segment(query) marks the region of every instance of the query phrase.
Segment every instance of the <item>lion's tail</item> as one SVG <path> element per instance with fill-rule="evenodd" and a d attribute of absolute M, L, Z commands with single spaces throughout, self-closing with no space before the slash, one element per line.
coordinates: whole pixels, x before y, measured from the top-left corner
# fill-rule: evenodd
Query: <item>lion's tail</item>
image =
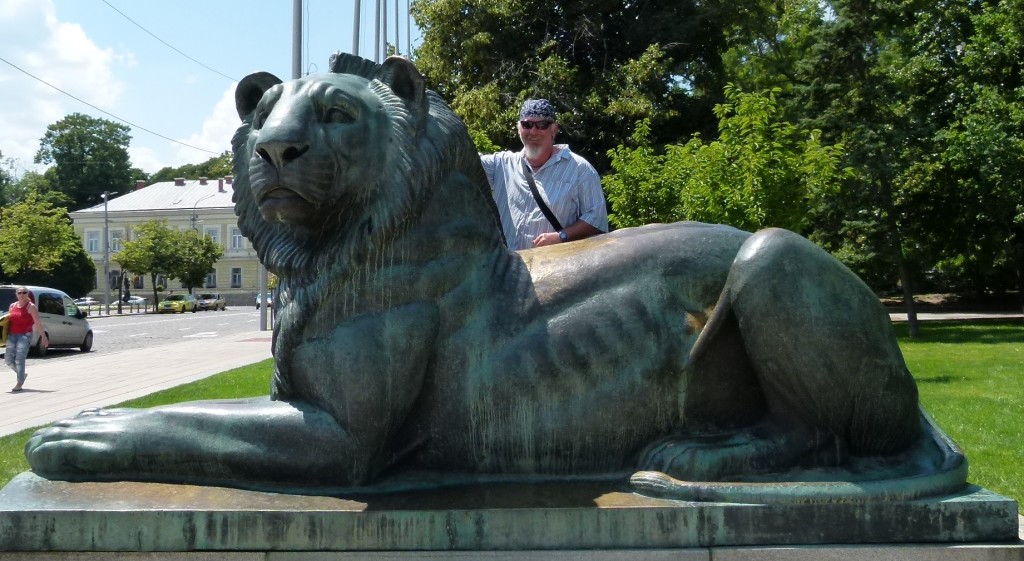
<path fill-rule="evenodd" d="M 912 465 L 916 473 L 891 477 L 884 477 L 884 470 L 872 476 L 870 470 L 831 471 L 832 480 L 827 480 L 820 475 L 800 481 L 798 474 L 784 474 L 776 481 L 736 482 L 699 482 L 678 480 L 662 472 L 642 471 L 635 473 L 630 479 L 631 486 L 641 494 L 687 501 L 767 504 L 774 503 L 836 503 L 911 500 L 927 497 L 949 495 L 963 490 L 967 485 L 968 462 L 960 448 L 922 411 L 922 421 L 925 429 L 919 442 L 912 450 L 900 455 L 900 460 Z"/>

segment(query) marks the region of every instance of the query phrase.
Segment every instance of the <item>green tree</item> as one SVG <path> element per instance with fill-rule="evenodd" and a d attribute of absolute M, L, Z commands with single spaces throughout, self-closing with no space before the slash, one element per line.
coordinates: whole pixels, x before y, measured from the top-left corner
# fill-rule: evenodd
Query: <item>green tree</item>
<path fill-rule="evenodd" d="M 223 254 L 223 248 L 207 236 L 200 236 L 195 230 L 187 230 L 176 234 L 179 238 L 177 247 L 179 255 L 175 268 L 172 272 L 172 276 L 182 281 L 191 295 L 193 287 L 202 287 L 207 275 L 213 270 L 214 265 Z"/>
<path fill-rule="evenodd" d="M 15 162 L 13 158 L 4 158 L 0 157 L 0 205 L 12 202 L 11 192 L 16 184 L 16 175 L 14 171 Z"/>
<path fill-rule="evenodd" d="M 148 178 L 148 181 L 153 183 L 173 180 L 180 177 L 195 179 L 200 177 L 217 178 L 232 174 L 232 156 L 230 151 L 226 151 L 199 164 L 186 164 L 177 168 L 167 167 L 161 169 Z"/>
<path fill-rule="evenodd" d="M 112 260 L 120 264 L 122 269 L 140 275 L 149 274 L 153 291 L 153 302 L 159 301 L 156 279 L 160 275 L 172 277 L 179 266 L 180 254 L 176 246 L 180 239 L 180 234 L 168 227 L 166 221 L 153 220 L 133 227 L 133 239 L 124 242 L 122 250 L 112 255 Z"/>
<path fill-rule="evenodd" d="M 73 211 L 102 203 L 102 192 L 125 191 L 132 183 L 131 166 L 127 149 L 131 140 L 129 127 L 112 121 L 92 117 L 79 113 L 74 113 L 47 127 L 34 159 L 36 163 L 53 164 L 49 171 L 51 184 L 71 198 Z"/>
<path fill-rule="evenodd" d="M 844 173 L 839 164 L 842 152 L 842 146 L 823 146 L 818 131 L 803 133 L 792 124 L 778 120 L 776 91 L 758 94 L 741 92 L 729 85 L 725 90 L 726 103 L 716 106 L 720 132 L 717 140 L 705 142 L 698 136 L 683 145 L 668 145 L 660 155 L 646 142 L 647 126 L 643 123 L 634 138 L 638 148 L 619 147 L 611 152 L 614 174 L 604 177 L 604 184 L 614 210 L 610 218 L 617 226 L 634 226 L 653 221 L 664 222 L 691 220 L 727 224 L 752 231 L 771 226 L 786 228 L 798 232 L 804 231 L 821 196 L 838 185 Z"/>
<path fill-rule="evenodd" d="M 714 133 L 711 109 L 722 89 L 720 52 L 724 38 L 722 30 L 729 22 L 744 17 L 744 5 L 758 0 L 739 0 L 724 11 L 718 4 L 693 0 L 645 2 L 623 2 L 619 0 L 587 0 L 563 4 L 536 0 L 416 0 L 410 9 L 423 32 L 423 41 L 416 51 L 416 63 L 430 83 L 466 122 L 469 128 L 486 134 L 495 145 L 512 148 L 518 145 L 514 124 L 520 102 L 529 97 L 546 97 L 557 103 L 563 138 L 602 171 L 607 170 L 607 151 L 621 144 L 637 121 L 649 118 L 655 145 L 699 132 Z"/>
<path fill-rule="evenodd" d="M 959 233 L 955 236 L 936 236 L 939 252 L 935 269 L 957 285 L 970 287 L 977 292 L 1015 286 L 1024 299 L 1024 178 L 1019 171 L 1024 163 L 1024 78 L 1020 60 L 1024 59 L 1024 9 L 1020 1 L 979 2 L 973 9 L 958 5 L 943 6 L 944 21 L 951 21 L 942 28 L 954 27 L 965 31 L 952 42 L 944 42 L 953 71 L 947 74 L 952 99 L 959 100 L 949 111 L 952 115 L 936 134 L 937 146 L 932 182 L 939 187 L 939 203 L 933 206 L 949 229 Z"/>
<path fill-rule="evenodd" d="M 65 209 L 55 207 L 32 192 L 24 201 L 8 205 L 2 209 L 0 217 L 0 267 L 9 278 L 14 278 L 29 271 L 47 272 L 51 270 L 82 246 L 81 240 L 75 233 Z"/>
<path fill-rule="evenodd" d="M 31 270 L 19 275 L 16 279 L 18 283 L 52 287 L 63 291 L 75 297 L 84 296 L 96 286 L 96 264 L 82 246 L 79 244 L 49 271 L 39 271 Z"/>

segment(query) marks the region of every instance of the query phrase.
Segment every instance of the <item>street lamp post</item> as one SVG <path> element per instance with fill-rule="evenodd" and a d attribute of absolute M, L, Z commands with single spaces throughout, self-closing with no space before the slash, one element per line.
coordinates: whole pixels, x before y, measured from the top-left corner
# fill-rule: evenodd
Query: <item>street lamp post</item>
<path fill-rule="evenodd" d="M 109 195 L 117 193 L 103 192 L 104 208 L 104 226 L 103 230 L 104 240 L 104 298 L 107 316 L 110 314 L 110 289 L 109 260 L 110 256 L 109 251 L 108 205 Z"/>

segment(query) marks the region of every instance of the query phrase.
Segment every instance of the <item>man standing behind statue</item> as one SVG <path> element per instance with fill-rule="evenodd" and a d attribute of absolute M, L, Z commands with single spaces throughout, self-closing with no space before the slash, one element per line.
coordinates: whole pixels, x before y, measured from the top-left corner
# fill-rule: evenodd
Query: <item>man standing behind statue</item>
<path fill-rule="evenodd" d="M 499 212 L 505 238 L 510 249 L 519 250 L 582 239 L 608 231 L 607 209 L 598 174 L 591 164 L 571 151 L 566 144 L 553 144 L 558 128 L 555 107 L 546 99 L 529 99 L 522 106 L 517 127 L 524 149 L 519 152 L 506 151 L 480 156 Z"/>

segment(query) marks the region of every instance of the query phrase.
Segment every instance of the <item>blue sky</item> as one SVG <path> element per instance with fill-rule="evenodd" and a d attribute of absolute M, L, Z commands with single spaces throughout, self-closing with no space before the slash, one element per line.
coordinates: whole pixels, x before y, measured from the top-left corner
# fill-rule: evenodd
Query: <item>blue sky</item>
<path fill-rule="evenodd" d="M 163 167 L 202 162 L 230 147 L 230 137 L 239 122 L 233 103 L 234 87 L 241 78 L 255 71 L 268 71 L 284 79 L 292 77 L 293 0 L 0 0 L 0 111 L 0 154 L 15 161 L 15 173 L 45 169 L 31 162 L 47 126 L 74 112 L 119 121 L 104 111 L 147 130 L 197 148 L 190 148 L 134 127 L 129 151 L 133 164 L 151 174 Z M 325 71 L 328 58 L 335 51 L 352 51 L 355 0 L 303 0 L 303 74 Z M 375 0 L 361 0 L 360 55 L 373 59 Z M 398 0 L 400 33 L 397 40 L 402 53 L 408 52 L 407 39 L 418 45 L 419 30 L 407 31 L 407 0 Z M 395 43 L 395 0 L 388 0 L 389 43 Z M 100 109 L 82 103 L 30 77 L 26 72 Z"/>

